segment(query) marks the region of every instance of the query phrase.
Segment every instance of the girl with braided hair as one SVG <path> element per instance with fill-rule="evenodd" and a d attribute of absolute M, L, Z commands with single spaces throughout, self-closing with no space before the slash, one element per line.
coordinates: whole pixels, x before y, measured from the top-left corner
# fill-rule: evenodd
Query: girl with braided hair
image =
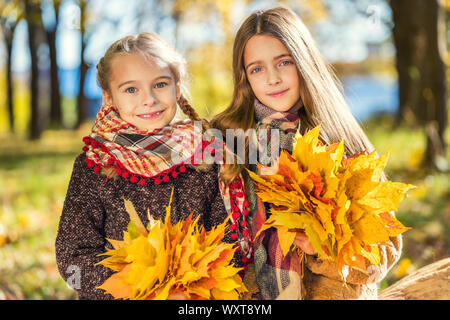
<path fill-rule="evenodd" d="M 172 191 L 171 214 L 172 224 L 194 212 L 194 216 L 200 216 L 199 222 L 208 230 L 224 221 L 229 214 L 218 181 L 219 169 L 216 164 L 197 163 L 211 142 L 202 140 L 196 145 L 196 134 L 202 136 L 194 122 L 202 120 L 182 95 L 183 81 L 186 74 L 184 58 L 158 36 L 148 33 L 126 36 L 112 44 L 97 65 L 97 78 L 101 87 L 105 104 L 98 113 L 90 135 L 83 138 L 85 145 L 81 154 L 76 158 L 59 225 L 56 241 L 56 258 L 60 274 L 68 282 L 78 275 L 78 281 L 73 282 L 79 299 L 113 299 L 97 287 L 113 274 L 111 270 L 101 265 L 96 265 L 101 259 L 98 254 L 105 252 L 106 239 L 121 239 L 129 223 L 129 217 L 124 205 L 124 198 L 131 201 L 145 226 L 148 222 L 147 211 L 156 219 L 163 219 Z M 178 108 L 188 116 L 189 120 L 174 121 Z M 181 294 L 170 295 L 169 299 L 186 298 Z M 231 242 L 235 240 L 229 233 L 223 241 Z M 238 252 L 233 260 L 238 267 L 240 262 Z M 202 121 L 202 131 L 208 128 L 207 123 Z"/>

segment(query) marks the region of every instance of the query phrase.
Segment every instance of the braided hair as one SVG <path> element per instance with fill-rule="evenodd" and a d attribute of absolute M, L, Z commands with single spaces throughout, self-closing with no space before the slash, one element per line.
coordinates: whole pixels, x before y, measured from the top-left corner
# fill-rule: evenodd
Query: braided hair
<path fill-rule="evenodd" d="M 178 100 L 178 104 L 180 108 L 183 112 L 186 115 L 193 121 L 200 121 L 202 122 L 202 126 L 203 132 L 208 130 L 211 128 L 207 121 L 204 119 L 199 117 L 198 113 L 195 110 L 189 103 L 183 95 L 182 94 Z"/>
<path fill-rule="evenodd" d="M 202 134 L 206 131 L 210 129 L 211 129 L 211 127 L 207 121 L 206 119 L 201 118 L 195 110 L 189 103 L 183 95 L 182 94 L 178 100 L 178 104 L 183 113 L 188 116 L 190 120 L 195 121 L 201 121 L 202 123 Z M 203 161 L 198 165 L 194 167 L 194 168 L 199 171 L 209 171 L 212 167 L 212 165 Z"/>

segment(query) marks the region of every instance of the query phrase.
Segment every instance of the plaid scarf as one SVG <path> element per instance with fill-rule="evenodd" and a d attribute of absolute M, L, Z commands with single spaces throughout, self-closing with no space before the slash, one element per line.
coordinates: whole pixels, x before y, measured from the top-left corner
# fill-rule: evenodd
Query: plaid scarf
<path fill-rule="evenodd" d="M 100 168 L 115 168 L 117 174 L 133 182 L 138 182 L 144 186 L 150 179 L 156 184 L 168 181 L 171 177 L 175 178 L 180 173 L 186 171 L 185 164 L 190 163 L 196 164 L 201 157 L 201 153 L 210 142 L 203 141 L 201 128 L 195 127 L 190 120 L 182 121 L 157 129 L 149 133 L 140 129 L 121 119 L 117 109 L 112 106 L 104 106 L 98 113 L 91 134 L 83 139 L 86 145 L 83 150 L 86 151 L 86 163 L 98 173 Z"/>
<path fill-rule="evenodd" d="M 91 134 L 83 139 L 86 145 L 82 149 L 87 152 L 85 160 L 88 166 L 96 172 L 100 172 L 101 167 L 115 169 L 116 174 L 134 183 L 139 182 L 143 187 L 149 180 L 158 185 L 178 176 L 186 171 L 186 164 L 198 165 L 208 153 L 213 156 L 217 151 L 223 152 L 225 145 L 219 140 L 204 140 L 201 126 L 196 126 L 189 120 L 177 122 L 149 133 L 138 129 L 126 121 L 122 120 L 116 108 L 112 106 L 104 106 L 98 113 Z M 219 184 L 225 208 L 230 218 L 229 228 L 231 239 L 239 244 L 237 251 L 241 261 L 236 261 L 239 266 L 243 266 L 245 271 L 252 255 L 250 226 L 247 222 L 248 208 L 249 204 L 246 199 L 242 177 L 238 175 L 231 185 L 225 187 Z"/>
<path fill-rule="evenodd" d="M 277 232 L 273 227 L 261 233 L 253 242 L 254 258 L 254 265 L 256 281 L 259 291 L 260 298 L 270 300 L 277 299 L 300 300 L 304 294 L 301 279 L 302 273 L 302 268 L 297 251 L 290 251 L 284 259 L 278 239 Z M 255 108 L 256 130 L 265 129 L 279 129 L 280 143 L 280 147 L 292 153 L 292 143 L 297 129 L 299 129 L 299 117 L 298 112 L 303 106 L 301 100 L 286 112 L 278 112 L 255 100 Z M 273 204 L 265 203 L 256 195 L 254 183 L 250 179 L 249 183 L 252 217 L 252 233 L 255 234 L 259 230 L 270 214 L 269 210 L 274 207 Z M 256 164 L 249 167 L 254 172 L 258 174 Z M 270 157 L 270 150 L 262 156 Z M 270 148 L 270 142 L 267 147 Z"/>

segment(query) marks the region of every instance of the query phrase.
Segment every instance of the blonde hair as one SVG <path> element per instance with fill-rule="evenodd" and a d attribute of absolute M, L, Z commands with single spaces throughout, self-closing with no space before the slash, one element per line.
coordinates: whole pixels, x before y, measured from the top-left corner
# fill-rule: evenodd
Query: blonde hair
<path fill-rule="evenodd" d="M 178 100 L 178 105 L 185 115 L 186 115 L 193 121 L 201 121 L 203 132 L 210 128 L 208 124 L 205 120 L 200 118 L 195 109 L 191 107 L 184 95 L 188 95 L 188 90 L 183 84 L 187 77 L 186 65 L 186 61 L 183 56 L 179 53 L 158 35 L 151 33 L 140 33 L 127 36 L 116 41 L 110 46 L 103 57 L 99 61 L 97 65 L 97 80 L 101 88 L 110 93 L 109 82 L 111 73 L 111 62 L 114 57 L 118 55 L 124 55 L 131 54 L 140 55 L 145 58 L 155 60 L 167 64 L 175 79 L 175 83 L 179 82 L 183 92 Z M 203 163 L 195 167 L 199 170 L 208 170 L 212 167 Z"/>
<path fill-rule="evenodd" d="M 167 64 L 175 79 L 176 83 L 180 82 L 183 93 L 178 102 L 181 109 L 192 121 L 201 121 L 198 115 L 183 96 L 188 94 L 188 90 L 183 84 L 187 77 L 186 64 L 185 58 L 159 36 L 151 33 L 140 33 L 138 34 L 130 35 L 116 41 L 109 47 L 105 54 L 100 60 L 97 65 L 97 80 L 101 88 L 106 91 L 110 92 L 109 83 L 109 78 L 111 74 L 111 61 L 116 55 L 133 54 L 137 54 L 149 59 L 153 59 Z"/>
<path fill-rule="evenodd" d="M 259 11 L 252 14 L 246 19 L 239 29 L 236 35 L 233 48 L 233 68 L 234 90 L 231 103 L 224 111 L 215 116 L 210 125 L 223 131 L 229 128 L 246 130 L 254 126 L 254 102 L 255 96 L 248 81 L 245 70 L 243 58 L 245 46 L 248 40 L 255 35 L 266 35 L 276 38 L 284 44 L 295 61 L 300 79 L 300 94 L 304 107 L 299 113 L 302 133 L 319 125 L 321 126 L 320 137 L 322 141 L 328 144 L 344 139 L 344 144 L 347 155 L 352 155 L 364 152 L 371 152 L 374 148 L 353 116 L 342 94 L 342 86 L 330 65 L 324 61 L 309 31 L 298 16 L 291 9 L 280 7 Z M 238 174 L 244 173 L 245 164 L 226 164 L 220 178 L 226 183 L 230 183 Z M 248 138 L 246 145 L 248 151 Z"/>

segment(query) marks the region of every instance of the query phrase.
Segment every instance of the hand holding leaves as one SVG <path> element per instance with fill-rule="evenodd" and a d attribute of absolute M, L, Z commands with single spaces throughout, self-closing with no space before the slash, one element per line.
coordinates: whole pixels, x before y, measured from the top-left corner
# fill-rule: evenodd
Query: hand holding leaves
<path fill-rule="evenodd" d="M 315 254 L 315 251 L 310 242 L 308 238 L 304 232 L 298 231 L 300 232 L 297 232 L 293 242 L 294 246 L 295 245 L 307 254 L 311 255 Z"/>

